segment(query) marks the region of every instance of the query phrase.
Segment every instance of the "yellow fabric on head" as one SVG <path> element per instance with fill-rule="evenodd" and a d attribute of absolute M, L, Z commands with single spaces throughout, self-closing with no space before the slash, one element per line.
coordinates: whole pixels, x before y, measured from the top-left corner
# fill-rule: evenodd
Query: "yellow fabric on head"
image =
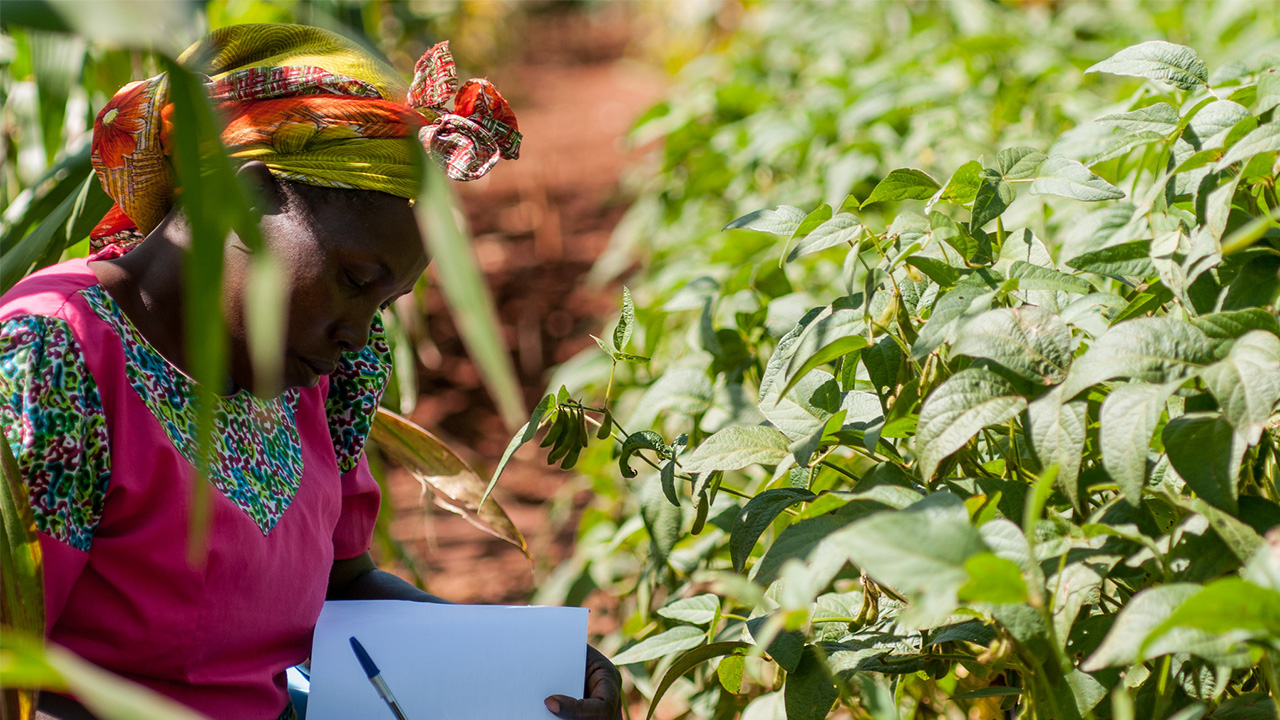
<path fill-rule="evenodd" d="M 183 65 L 206 73 L 216 80 L 231 71 L 254 67 L 311 66 L 370 83 L 376 88 L 383 99 L 404 103 L 408 86 L 394 68 L 371 55 L 367 49 L 355 42 L 330 31 L 308 26 L 281 24 L 230 25 L 213 31 L 185 51 L 178 59 Z"/>

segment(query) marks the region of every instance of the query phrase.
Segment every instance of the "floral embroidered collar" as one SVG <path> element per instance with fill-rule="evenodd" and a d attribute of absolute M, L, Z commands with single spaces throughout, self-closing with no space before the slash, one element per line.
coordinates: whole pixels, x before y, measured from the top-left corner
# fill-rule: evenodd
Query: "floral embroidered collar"
<path fill-rule="evenodd" d="M 264 400 L 242 390 L 232 395 L 216 397 L 213 459 L 208 469 L 210 483 L 246 513 L 266 535 L 274 527 L 297 494 L 303 466 L 299 437 L 295 422 L 299 391 L 289 390 L 273 400 Z M 127 378 L 180 454 L 196 468 L 200 463 L 195 382 L 165 359 L 140 334 L 108 293 L 97 284 L 81 291 L 95 313 L 116 331 L 125 353 Z"/>

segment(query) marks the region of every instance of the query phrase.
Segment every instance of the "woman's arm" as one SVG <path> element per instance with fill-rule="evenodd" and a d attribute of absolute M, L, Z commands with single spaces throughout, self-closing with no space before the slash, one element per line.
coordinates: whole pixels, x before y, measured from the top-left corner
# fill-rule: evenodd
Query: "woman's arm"
<path fill-rule="evenodd" d="M 410 600 L 421 602 L 444 603 L 448 601 L 421 590 L 395 575 L 378 569 L 368 552 L 353 558 L 335 561 L 331 570 L 326 599 L 331 600 L 388 599 Z"/>

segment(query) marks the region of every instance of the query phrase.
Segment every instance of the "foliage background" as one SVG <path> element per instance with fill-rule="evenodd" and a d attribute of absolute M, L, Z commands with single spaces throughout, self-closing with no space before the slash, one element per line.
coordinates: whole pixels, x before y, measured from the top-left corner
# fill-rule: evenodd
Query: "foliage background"
<path fill-rule="evenodd" d="M 604 642 L 620 651 L 642 696 L 668 692 L 656 711 L 663 716 L 819 717 L 834 700 L 809 652 L 833 660 L 843 712 L 859 717 L 991 716 L 1013 702 L 994 689 L 951 704 L 946 699 L 978 684 L 1010 685 L 1037 674 L 1026 657 L 1055 654 L 1002 619 L 994 627 L 1025 654 L 1018 662 L 984 639 L 963 652 L 929 650 L 894 618 L 870 625 L 858 566 L 901 590 L 917 576 L 956 571 L 975 582 L 987 573 L 904 557 L 894 546 L 941 554 L 967 533 L 941 520 L 904 522 L 862 554 L 832 541 L 815 551 L 821 537 L 860 516 L 877 485 L 902 485 L 923 493 L 940 489 L 916 463 L 924 444 L 916 428 L 879 429 L 903 458 L 895 463 L 854 436 L 824 435 L 822 422 L 855 407 L 794 400 L 813 448 L 835 448 L 826 465 L 799 479 L 780 460 L 801 441 L 768 397 L 769 374 L 790 362 L 781 341 L 810 308 L 829 307 L 816 321 L 852 311 L 866 324 L 827 322 L 826 346 L 817 330 L 792 353 L 827 351 L 818 364 L 835 373 L 842 399 L 871 391 L 884 419 L 914 424 L 930 391 L 984 353 L 977 326 L 966 347 L 953 347 L 966 314 L 904 371 L 881 380 L 857 336 L 876 346 L 886 328 L 907 349 L 928 328 L 946 290 L 981 264 L 1008 272 L 1012 256 L 957 260 L 932 221 L 917 214 L 938 187 L 858 207 L 894 168 L 922 169 L 944 186 L 963 167 L 1007 171 L 996 151 L 1022 146 L 1087 164 L 1126 198 L 1098 206 L 1023 190 L 1003 211 L 1000 231 L 984 220 L 992 247 L 1011 251 L 1010 238 L 1032 238 L 1042 265 L 1080 278 L 1082 254 L 1137 241 L 1141 267 L 1097 266 L 1088 291 L 1115 293 L 1115 307 L 1088 321 L 1074 317 L 1070 354 L 1080 354 L 1112 324 L 1149 315 L 1189 318 L 1217 309 L 1255 307 L 1274 317 L 1276 277 L 1271 259 L 1216 302 L 1190 299 L 1150 241 L 1170 228 L 1148 221 L 1150 189 L 1199 150 L 1219 159 L 1207 113 L 1198 131 L 1185 128 L 1202 99 L 1155 82 L 1083 72 L 1129 45 L 1156 38 L 1195 47 L 1225 101 L 1238 82 L 1248 86 L 1280 53 L 1274 16 L 1249 3 L 780 3 L 752 7 L 726 46 L 685 66 L 668 98 L 639 120 L 633 140 L 660 146 L 633 179 L 638 196 L 594 272 L 596 281 L 624 277 L 635 303 L 629 351 L 651 362 L 611 362 L 608 340 L 561 367 L 549 384 L 561 409 L 542 417 L 552 430 L 567 407 L 608 408 L 624 452 L 653 447 L 655 467 L 630 478 L 618 467 L 618 443 L 589 442 L 571 457 L 596 497 L 580 525 L 576 552 L 534 599 L 551 603 L 617 596 L 622 627 Z M 1001 514 L 1028 534 L 1052 593 L 1064 587 L 1058 562 L 1136 520 L 1116 518 L 1116 479 L 1130 490 L 1169 473 L 1160 429 L 1186 411 L 1214 411 L 1218 401 L 1194 380 L 1147 424 L 1126 412 L 1097 428 L 1105 395 L 1089 396 L 1086 444 L 1073 451 L 1094 503 L 1072 510 L 1074 491 L 1037 499 L 1034 480 L 1053 463 L 1035 454 L 1028 418 L 962 445 L 975 455 L 942 474 L 1011 479 L 1014 485 L 958 490 L 976 527 Z M 1191 687 L 1184 655 L 1128 667 L 1122 691 L 1111 674 L 1098 681 L 1103 690 L 1069 712 L 1044 690 L 1032 691 L 1015 712 L 1029 716 L 1194 717 L 1275 710 L 1219 703 L 1248 689 L 1267 689 L 1266 662 L 1206 694 Z M 1230 542 L 1186 527 L 1214 513 L 1188 510 L 1187 497 L 1138 505 L 1159 519 L 1130 537 L 1124 563 L 1141 569 L 1139 581 L 1112 578 L 1088 589 L 1085 618 L 1096 643 L 1129 597 L 1160 578 L 1154 557 L 1191 562 L 1175 579 L 1211 580 L 1252 556 L 1253 543 L 1216 566 L 1179 544 Z M 1204 238 L 1205 205 L 1221 175 L 1199 192 L 1204 171 L 1171 187 L 1170 209 L 1195 215 L 1183 228 Z M 1230 190 L 1218 194 L 1214 225 L 1233 230 L 1275 206 L 1272 197 L 1233 204 Z M 1183 122 L 1161 128 L 1094 122 L 1096 118 L 1168 102 Z M 1127 421 L 1148 432 L 1127 472 L 1103 439 Z M 661 472 L 673 455 L 699 480 L 680 491 L 680 512 L 663 498 Z M 1056 532 L 1035 520 L 1042 511 L 1082 543 L 1066 555 L 1039 545 Z M 1003 294 L 989 307 L 1035 305 L 1066 313 L 1041 291 Z M 934 207 L 965 225 L 974 197 L 961 194 Z M 778 204 L 802 209 L 744 218 L 740 225 L 782 235 L 721 230 L 733 219 Z M 716 435 L 759 423 L 787 430 L 780 458 L 777 435 Z M 1069 676 L 1092 648 L 1058 629 L 1075 647 L 1060 665 Z M 792 589 L 776 579 L 787 557 L 808 558 L 808 572 L 792 567 Z M 744 639 L 751 647 L 745 665 L 715 660 Z M 1263 155 L 1256 178 L 1273 188 L 1275 155 Z M 1272 115 L 1247 92 L 1241 98 L 1265 125 Z M 999 611 L 962 602 L 962 612 L 989 619 Z M 857 217 L 843 226 L 819 225 L 844 211 Z M 797 634 L 790 652 L 768 630 Z M 865 659 L 869 656 L 907 663 L 900 672 Z M 1274 464 L 1266 439 L 1253 456 Z M 754 522 L 743 496 L 758 498 Z M 1172 248 L 1181 270 L 1187 248 Z M 1269 522 L 1251 525 L 1251 543 Z M 1154 372 L 1147 382 L 1181 378 Z M 1213 281 L 1230 284 L 1235 268 Z M 723 480 L 703 477 L 723 466 Z"/>

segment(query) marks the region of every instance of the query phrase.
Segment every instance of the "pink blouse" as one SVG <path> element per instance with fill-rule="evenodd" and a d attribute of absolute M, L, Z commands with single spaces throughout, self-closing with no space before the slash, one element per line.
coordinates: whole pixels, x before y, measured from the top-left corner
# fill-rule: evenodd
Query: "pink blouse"
<path fill-rule="evenodd" d="M 189 512 L 200 449 L 197 440 L 193 382 L 161 357 L 136 331 L 83 260 L 72 260 L 27 277 L 0 299 L 0 424 L 27 482 L 44 557 L 48 637 L 98 665 L 150 687 L 214 718 L 267 719 L 290 716 L 284 671 L 308 657 L 313 627 L 323 603 L 331 564 L 367 551 L 379 503 L 379 490 L 362 452 L 390 368 L 378 324 L 365 351 L 345 356 L 338 370 L 313 388 L 288 391 L 271 401 L 242 392 L 218 400 L 215 447 L 207 485 L 212 511 L 206 558 L 193 564 L 187 558 Z"/>

